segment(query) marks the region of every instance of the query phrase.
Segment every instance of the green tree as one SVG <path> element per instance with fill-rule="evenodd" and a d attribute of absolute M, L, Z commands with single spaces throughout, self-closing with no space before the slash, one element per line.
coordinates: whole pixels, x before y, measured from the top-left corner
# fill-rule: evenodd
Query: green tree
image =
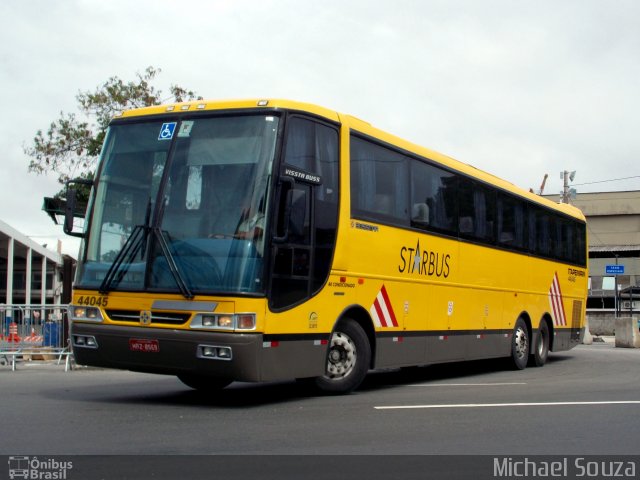
<path fill-rule="evenodd" d="M 80 114 L 60 112 L 60 118 L 52 122 L 47 131 L 38 130 L 31 144 L 23 147 L 24 153 L 31 159 L 27 171 L 39 174 L 55 173 L 61 184 L 73 178 L 92 179 L 108 124 L 113 116 L 127 109 L 155 105 L 170 101 L 178 102 L 196 99 L 195 92 L 176 85 L 170 85 L 170 96 L 166 97 L 152 83 L 160 73 L 161 69 L 148 66 L 142 74 L 136 73 L 136 80 L 125 82 L 116 76 L 112 77 L 93 91 L 80 91 L 76 97 Z M 64 197 L 64 189 L 55 196 L 59 198 Z"/>

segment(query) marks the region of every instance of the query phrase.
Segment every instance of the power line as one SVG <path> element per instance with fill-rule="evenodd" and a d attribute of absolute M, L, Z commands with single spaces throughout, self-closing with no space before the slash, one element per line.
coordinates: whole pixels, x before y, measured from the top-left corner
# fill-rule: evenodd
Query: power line
<path fill-rule="evenodd" d="M 637 178 L 640 178 L 640 175 L 636 176 L 634 176 L 621 178 L 606 180 L 597 181 L 578 184 L 572 184 L 572 186 L 578 186 L 589 185 L 594 184 L 611 182 L 615 181 L 619 181 Z"/>

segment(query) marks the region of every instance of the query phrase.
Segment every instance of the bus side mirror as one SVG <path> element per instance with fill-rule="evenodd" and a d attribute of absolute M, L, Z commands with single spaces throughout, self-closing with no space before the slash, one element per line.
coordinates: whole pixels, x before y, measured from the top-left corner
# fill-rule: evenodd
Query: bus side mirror
<path fill-rule="evenodd" d="M 80 232 L 73 232 L 74 222 L 74 218 L 79 217 L 84 218 L 84 212 L 78 212 L 78 196 L 76 188 L 72 187 L 73 184 L 77 184 L 89 186 L 93 186 L 93 181 L 86 179 L 74 179 L 67 182 L 65 209 L 64 210 L 64 217 L 63 230 L 65 234 L 81 238 L 84 237 L 84 233 Z"/>
<path fill-rule="evenodd" d="M 65 213 L 64 217 L 63 230 L 65 234 L 73 236 L 83 236 L 73 231 L 74 221 L 74 214 L 77 203 L 77 196 L 76 189 L 68 187 L 66 193 Z"/>

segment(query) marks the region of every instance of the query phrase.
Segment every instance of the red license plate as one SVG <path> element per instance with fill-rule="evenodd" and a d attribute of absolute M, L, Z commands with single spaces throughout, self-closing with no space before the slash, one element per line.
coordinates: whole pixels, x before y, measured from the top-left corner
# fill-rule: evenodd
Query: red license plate
<path fill-rule="evenodd" d="M 142 352 L 148 352 L 155 353 L 159 352 L 159 344 L 158 340 L 152 339 L 129 339 L 129 347 L 131 351 Z"/>

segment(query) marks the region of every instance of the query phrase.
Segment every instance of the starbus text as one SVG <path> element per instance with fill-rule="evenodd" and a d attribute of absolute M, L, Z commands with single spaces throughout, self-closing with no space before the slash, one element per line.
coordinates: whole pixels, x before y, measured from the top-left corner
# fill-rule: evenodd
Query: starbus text
<path fill-rule="evenodd" d="M 403 246 L 400 251 L 400 262 L 398 269 L 400 273 L 415 273 L 426 276 L 434 276 L 447 278 L 450 273 L 450 263 L 451 255 L 442 253 L 424 250 L 420 251 L 419 241 L 416 248 Z"/>

